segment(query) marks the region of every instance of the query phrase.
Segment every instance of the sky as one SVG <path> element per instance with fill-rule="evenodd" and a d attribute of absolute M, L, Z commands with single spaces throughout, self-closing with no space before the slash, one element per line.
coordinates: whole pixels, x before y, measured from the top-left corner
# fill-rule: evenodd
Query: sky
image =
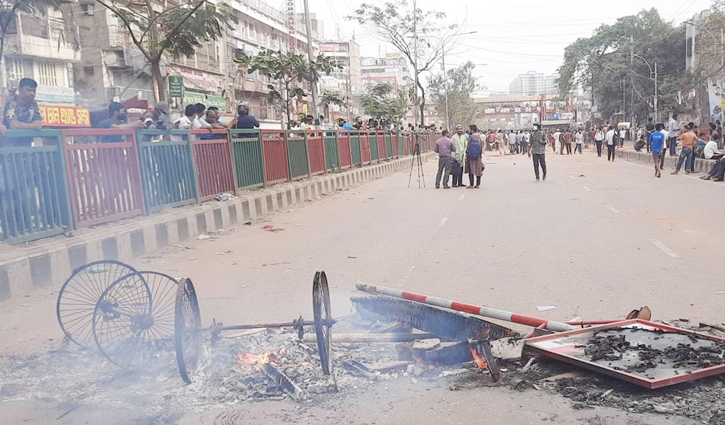
<path fill-rule="evenodd" d="M 678 24 L 712 5 L 712 0 L 595 0 L 557 0 L 553 1 L 529 0 L 492 0 L 480 1 L 448 0 L 443 2 L 434 0 L 418 0 L 418 7 L 424 10 L 435 10 L 446 13 L 448 22 L 462 25 L 461 33 L 477 32 L 460 38 L 458 44 L 446 55 L 446 67 L 450 68 L 469 60 L 475 64 L 474 75 L 479 78 L 479 83 L 487 87 L 489 92 L 507 92 L 510 82 L 520 74 L 530 71 L 542 72 L 546 74 L 554 73 L 562 63 L 564 48 L 578 38 L 590 36 L 595 29 L 602 24 L 613 24 L 618 17 L 634 14 L 655 5 L 664 19 Z M 328 40 L 348 40 L 354 35 L 363 56 L 375 56 L 396 50 L 373 37 L 368 30 L 345 19 L 360 2 L 353 0 L 309 0 L 310 11 L 323 21 L 325 35 Z M 304 11 L 302 0 L 296 0 L 298 12 Z M 382 6 L 385 0 L 363 0 Z M 284 7 L 275 0 L 268 0 L 273 6 Z M 413 0 L 408 0 L 411 10 Z"/>

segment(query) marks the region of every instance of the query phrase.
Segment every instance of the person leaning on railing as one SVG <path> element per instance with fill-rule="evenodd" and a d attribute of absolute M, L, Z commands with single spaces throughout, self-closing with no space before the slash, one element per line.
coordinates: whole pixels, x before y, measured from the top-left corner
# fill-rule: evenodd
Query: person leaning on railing
<path fill-rule="evenodd" d="M 32 139 L 27 137 L 7 139 L 8 130 L 42 130 L 42 119 L 38 105 L 35 100 L 36 90 L 38 85 L 36 81 L 30 78 L 24 78 L 19 81 L 18 92 L 16 98 L 8 102 L 4 107 L 2 124 L 0 126 L 0 136 L 2 136 L 2 146 L 30 146 L 32 143 Z"/>

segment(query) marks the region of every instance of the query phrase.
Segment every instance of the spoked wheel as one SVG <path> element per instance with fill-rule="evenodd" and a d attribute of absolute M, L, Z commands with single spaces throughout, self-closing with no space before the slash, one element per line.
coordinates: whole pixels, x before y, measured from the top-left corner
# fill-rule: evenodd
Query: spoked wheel
<path fill-rule="evenodd" d="M 192 383 L 189 374 L 197 367 L 202 351 L 202 340 L 200 311 L 197 298 L 193 284 L 191 279 L 184 278 L 180 280 L 176 294 L 175 305 L 175 328 L 174 333 L 176 357 L 178 367 L 180 375 L 183 381 L 187 383 Z"/>
<path fill-rule="evenodd" d="M 63 285 L 59 292 L 56 308 L 58 322 L 67 339 L 80 346 L 85 348 L 89 347 L 93 339 L 92 323 L 94 310 L 98 301 L 106 289 L 120 277 L 136 271 L 132 266 L 113 260 L 103 260 L 87 264 L 76 269 Z"/>
<path fill-rule="evenodd" d="M 332 317 L 328 284 L 325 272 L 316 272 L 313 284 L 313 307 L 314 323 L 319 354 L 323 372 L 326 376 L 332 372 L 331 353 L 331 335 Z"/>
<path fill-rule="evenodd" d="M 93 316 L 93 333 L 94 339 L 102 354 L 119 367 L 126 369 L 138 369 L 149 363 L 163 351 L 170 351 L 174 330 L 174 317 L 175 299 L 178 283 L 173 277 L 156 272 L 142 271 L 128 274 L 116 280 L 102 295 L 96 305 Z"/>

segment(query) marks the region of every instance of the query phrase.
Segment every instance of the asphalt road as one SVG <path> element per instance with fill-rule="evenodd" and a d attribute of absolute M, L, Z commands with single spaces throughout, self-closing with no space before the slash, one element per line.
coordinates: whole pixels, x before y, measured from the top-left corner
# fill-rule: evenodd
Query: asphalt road
<path fill-rule="evenodd" d="M 553 319 L 611 319 L 624 317 L 631 309 L 647 305 L 652 309 L 654 319 L 682 318 L 717 323 L 724 322 L 722 305 L 725 301 L 722 254 L 725 250 L 725 186 L 683 175 L 654 178 L 651 167 L 619 160 L 612 164 L 588 151 L 584 155 L 556 156 L 548 152 L 548 181 L 535 183 L 531 161 L 524 156 L 484 155 L 485 171 L 481 189 L 434 189 L 435 160 L 424 164 L 426 188 L 418 188 L 414 169 L 411 189 L 407 170 L 281 213 L 208 240 L 189 242 L 140 259 L 133 266 L 192 278 L 199 294 L 203 323 L 215 318 L 227 324 L 287 321 L 302 315 L 311 319 L 311 283 L 315 270 L 326 270 L 331 286 L 333 316 L 349 313 L 355 282 L 378 284 Z M 444 406 L 451 423 L 469 423 L 476 414 L 466 404 L 488 399 L 497 403 L 495 423 L 539 423 L 544 415 L 558 415 L 554 423 L 581 423 L 596 414 L 571 411 L 568 400 L 540 394 L 533 397 L 494 388 L 479 388 L 460 396 L 438 389 L 401 391 L 395 395 L 401 407 L 384 414 L 364 407 L 367 395 L 362 394 L 323 419 L 310 412 L 302 423 L 337 423 L 346 416 L 349 423 L 406 423 L 407 416 L 429 424 L 415 407 L 420 403 Z M 20 301 L 0 306 L 0 348 L 5 354 L 41 349 L 58 343 L 60 332 L 54 320 L 54 293 L 45 290 Z M 272 423 L 282 423 L 279 404 L 251 408 Z M 609 418 L 608 424 L 631 423 L 628 416 L 612 410 L 598 410 L 599 417 Z M 23 406 L 0 402 L 0 411 L 31 415 Z M 637 423 L 657 423 L 657 417 L 636 416 Z M 554 310 L 539 312 L 536 306 L 557 306 Z M 273 225 L 277 233 L 260 229 L 265 224 Z M 535 412 L 523 414 L 519 406 L 526 405 Z M 203 423 L 195 416 L 183 423 Z"/>

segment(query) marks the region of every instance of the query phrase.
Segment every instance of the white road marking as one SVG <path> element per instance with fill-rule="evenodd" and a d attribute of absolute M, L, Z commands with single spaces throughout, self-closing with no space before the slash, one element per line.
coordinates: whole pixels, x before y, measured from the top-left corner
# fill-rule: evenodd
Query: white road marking
<path fill-rule="evenodd" d="M 463 193 L 460 197 L 460 200 L 463 200 L 464 199 L 466 195 L 464 194 Z"/>
<path fill-rule="evenodd" d="M 674 258 L 680 258 L 677 254 L 657 239 L 651 239 L 651 242 L 666 254 L 671 257 Z"/>
<path fill-rule="evenodd" d="M 612 212 L 616 214 L 620 213 L 619 212 L 617 209 L 610 205 L 605 203 L 604 206 L 610 210 Z"/>
<path fill-rule="evenodd" d="M 586 186 L 583 186 L 583 188 L 587 191 L 592 192 L 592 190 Z"/>
<path fill-rule="evenodd" d="M 575 177 L 570 175 L 569 178 L 571 179 L 575 179 Z"/>
<path fill-rule="evenodd" d="M 448 217 L 444 217 L 440 220 L 439 225 L 440 227 L 444 226 L 448 220 Z"/>

